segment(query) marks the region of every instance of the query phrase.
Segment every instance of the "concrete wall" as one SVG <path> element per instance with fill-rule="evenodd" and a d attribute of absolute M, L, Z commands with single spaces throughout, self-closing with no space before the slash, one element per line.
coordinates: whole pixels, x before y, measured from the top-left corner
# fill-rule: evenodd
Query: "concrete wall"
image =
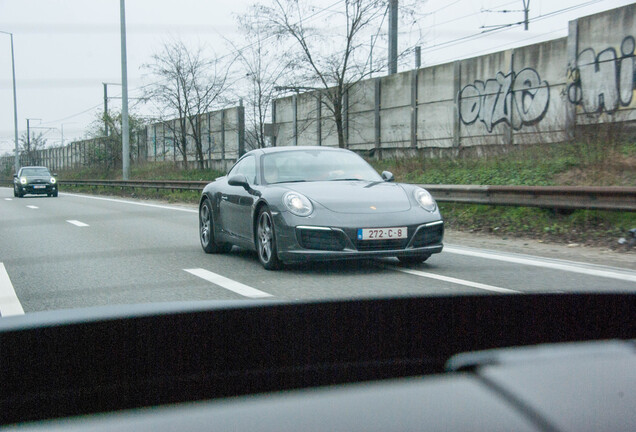
<path fill-rule="evenodd" d="M 568 37 L 435 66 L 367 80 L 359 83 L 349 92 L 345 127 L 347 147 L 354 150 L 380 150 L 377 154 L 397 154 L 420 149 L 432 150 L 465 147 L 562 142 L 574 136 L 577 125 L 636 120 L 635 76 L 636 24 L 634 20 L 636 4 L 571 21 Z M 334 123 L 326 106 L 318 108 L 316 91 L 276 100 L 277 114 L 275 122 L 278 127 L 277 145 L 337 145 Z"/>
<path fill-rule="evenodd" d="M 205 167 L 226 171 L 245 151 L 244 144 L 245 135 L 244 107 L 240 106 L 202 114 L 198 119 L 201 126 L 203 156 Z M 121 144 L 117 143 L 117 148 L 110 148 L 113 144 L 105 138 L 98 138 L 73 142 L 63 147 L 53 148 L 38 151 L 28 157 L 21 155 L 21 165 L 44 165 L 55 171 L 92 166 L 106 166 L 108 155 L 121 154 Z M 178 130 L 177 119 L 149 125 L 144 130 L 130 136 L 131 150 L 131 160 L 138 163 L 151 162 L 166 162 L 181 163 L 184 158 L 174 142 L 178 139 Z M 187 137 L 187 157 L 191 164 L 197 160 L 195 143 L 191 136 Z M 12 172 L 14 157 L 0 157 L 0 171 Z"/>

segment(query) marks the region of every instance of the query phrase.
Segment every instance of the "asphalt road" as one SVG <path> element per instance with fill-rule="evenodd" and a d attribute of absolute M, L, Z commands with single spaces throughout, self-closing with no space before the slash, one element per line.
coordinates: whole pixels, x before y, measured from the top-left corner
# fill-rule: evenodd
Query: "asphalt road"
<path fill-rule="evenodd" d="M 636 270 L 518 254 L 500 250 L 488 250 L 446 243 L 444 252 L 417 266 L 402 266 L 394 259 L 313 264 L 290 267 L 274 272 L 263 270 L 254 253 L 236 248 L 226 255 L 206 255 L 199 245 L 196 207 L 61 193 L 58 198 L 30 196 L 21 199 L 13 198 L 12 189 L 0 187 L 0 315 L 6 316 L 37 311 L 106 305 L 189 300 L 242 299 L 257 298 L 287 300 L 423 295 L 500 294 L 544 292 L 611 291 L 636 292 Z"/>

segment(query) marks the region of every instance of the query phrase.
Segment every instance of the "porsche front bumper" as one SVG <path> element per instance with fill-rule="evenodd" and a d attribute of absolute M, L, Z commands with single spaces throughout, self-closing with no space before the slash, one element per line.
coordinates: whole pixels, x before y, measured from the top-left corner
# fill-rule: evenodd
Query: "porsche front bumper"
<path fill-rule="evenodd" d="M 407 257 L 428 256 L 432 254 L 442 252 L 443 246 L 444 222 L 440 219 L 429 222 L 422 222 L 420 216 L 415 224 L 411 214 L 395 219 L 390 219 L 375 217 L 359 217 L 351 224 L 335 226 L 330 224 L 310 224 L 309 221 L 278 213 L 274 215 L 279 259 L 286 263 L 348 259 L 364 259 L 380 257 Z M 357 231 L 361 228 L 388 227 L 391 226 L 406 226 L 408 230 L 407 238 L 391 240 L 357 240 Z"/>

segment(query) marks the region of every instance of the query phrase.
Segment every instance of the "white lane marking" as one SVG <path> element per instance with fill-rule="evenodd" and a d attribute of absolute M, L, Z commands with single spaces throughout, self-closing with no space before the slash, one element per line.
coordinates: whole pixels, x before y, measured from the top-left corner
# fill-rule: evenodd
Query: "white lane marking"
<path fill-rule="evenodd" d="M 198 268 L 183 270 L 185 271 L 210 282 L 241 295 L 246 297 L 255 298 L 259 298 L 272 297 L 272 295 L 240 283 L 204 269 Z"/>
<path fill-rule="evenodd" d="M 33 209 L 37 209 L 40 207 L 32 205 L 28 205 L 25 207 Z"/>
<path fill-rule="evenodd" d="M 522 292 L 499 287 L 455 278 L 416 270 L 396 267 L 390 266 L 391 269 L 402 272 L 414 275 L 438 280 L 455 284 L 463 285 L 483 290 L 501 293 L 520 293 Z"/>
<path fill-rule="evenodd" d="M 0 263 L 0 316 L 5 317 L 15 315 L 23 315 L 24 311 L 18 298 L 3 263 Z"/>
<path fill-rule="evenodd" d="M 5 198 L 6 201 L 10 201 L 13 199 L 11 198 Z"/>
<path fill-rule="evenodd" d="M 179 207 L 168 206 L 153 204 L 130 201 L 118 199 L 99 197 L 83 195 L 67 193 L 61 193 L 64 195 L 90 199 L 122 203 L 148 207 L 164 209 L 180 211 L 194 213 L 198 213 L 198 209 L 191 209 Z"/>
<path fill-rule="evenodd" d="M 76 220 L 67 220 L 65 221 L 76 226 L 81 227 L 88 227 L 89 225 L 80 221 Z"/>
<path fill-rule="evenodd" d="M 520 255 L 511 253 L 507 254 L 493 251 L 484 251 L 468 248 L 461 248 L 453 246 L 445 246 L 443 251 L 457 254 L 525 265 L 547 268 L 600 277 L 611 278 L 626 281 L 636 282 L 636 272 L 620 269 L 608 268 L 577 262 Z"/>

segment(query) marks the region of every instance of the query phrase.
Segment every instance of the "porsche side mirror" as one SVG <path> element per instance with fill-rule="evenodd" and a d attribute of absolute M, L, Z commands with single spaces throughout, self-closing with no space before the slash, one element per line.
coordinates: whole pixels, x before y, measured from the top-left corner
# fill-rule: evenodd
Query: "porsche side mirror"
<path fill-rule="evenodd" d="M 13 177 L 15 179 L 17 179 L 18 175 L 17 177 L 17 174 L 14 174 Z"/>
<path fill-rule="evenodd" d="M 388 171 L 383 171 L 381 175 L 384 181 L 389 182 L 390 182 L 394 181 L 394 177 L 392 173 Z"/>
<path fill-rule="evenodd" d="M 228 184 L 232 186 L 240 186 L 246 189 L 249 189 L 249 185 L 246 177 L 242 174 L 237 174 L 235 175 L 234 175 L 228 179 Z"/>

